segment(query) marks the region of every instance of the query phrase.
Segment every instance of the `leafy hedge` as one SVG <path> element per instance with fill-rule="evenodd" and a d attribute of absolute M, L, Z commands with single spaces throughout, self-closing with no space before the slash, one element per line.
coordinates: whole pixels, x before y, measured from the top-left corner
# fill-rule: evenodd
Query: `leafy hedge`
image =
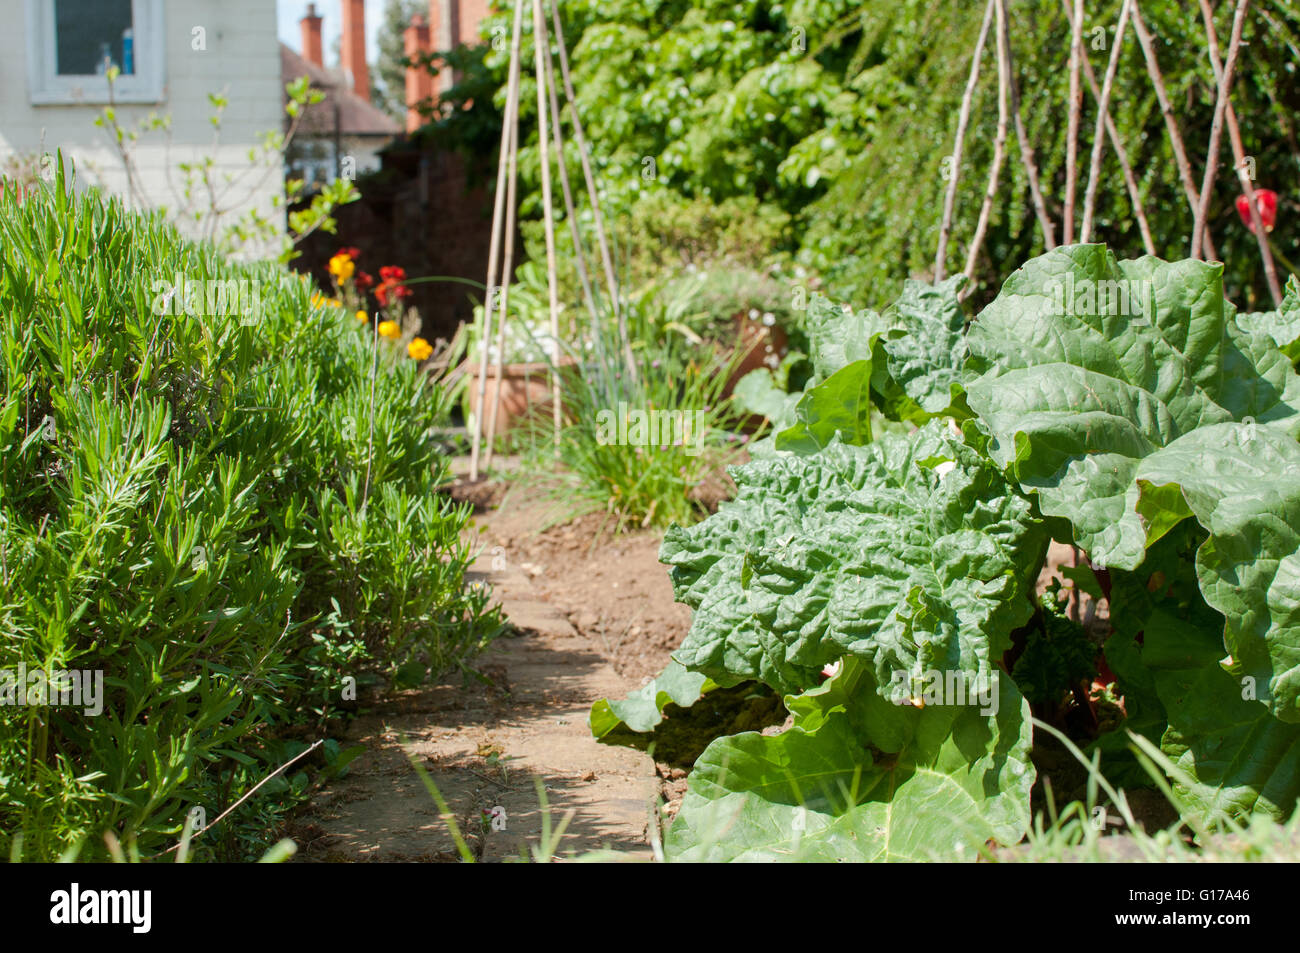
<path fill-rule="evenodd" d="M 87 717 L 80 709 L 7 704 L 0 708 L 0 825 L 23 857 L 47 859 L 80 844 L 81 857 L 100 856 L 106 829 L 149 854 L 175 843 L 190 808 L 201 807 L 210 822 L 258 779 L 306 746 L 288 726 L 328 715 L 353 679 L 399 670 L 406 680 L 460 666 L 494 634 L 500 620 L 463 578 L 471 554 L 460 536 L 468 512 L 435 492 L 447 469 L 430 434 L 445 404 L 412 360 L 378 360 L 367 326 L 314 298 L 307 282 L 270 264 L 231 266 L 211 246 L 189 243 L 156 218 L 142 218 L 96 196 L 72 196 L 61 169 L 56 183 L 19 197 L 9 188 L 0 197 L 0 620 L 0 671 L 103 671 L 103 713 Z M 244 855 L 266 836 L 277 802 L 305 787 L 307 775 L 290 773 L 195 845 L 228 857 Z M 168 296 L 178 274 L 187 282 L 241 282 L 261 300 L 235 308 L 208 294 Z"/>
<path fill-rule="evenodd" d="M 724 256 L 758 268 L 775 249 L 820 277 L 833 294 L 878 303 L 898 293 L 907 277 L 930 272 L 960 107 L 985 4 L 952 0 L 737 2 L 733 0 L 560 0 L 576 93 L 626 277 L 635 288 L 658 262 L 706 264 Z M 1260 0 L 1250 6 L 1233 97 L 1247 153 L 1256 165 L 1256 185 L 1284 193 L 1274 245 L 1290 262 L 1300 260 L 1300 231 L 1290 226 L 1298 205 L 1284 190 L 1300 158 L 1292 116 L 1299 107 L 1293 54 L 1300 42 L 1300 9 L 1285 0 Z M 1065 178 L 1070 26 L 1061 0 L 1016 0 L 1008 5 L 1013 58 L 1024 118 L 1059 241 Z M 1135 173 L 1159 255 L 1181 257 L 1192 222 L 1153 85 L 1131 28 L 1126 39 L 1110 109 Z M 1217 88 L 1206 60 L 1205 31 L 1195 4 L 1149 0 L 1142 8 L 1193 164 L 1203 161 L 1194 145 L 1208 141 Z M 447 94 L 458 106 L 434 120 L 432 133 L 448 146 L 495 148 L 508 66 L 509 6 L 500 4 L 481 26 L 484 46 L 462 52 L 464 81 Z M 1044 250 L 1013 131 L 987 238 L 987 255 L 976 263 L 977 301 L 991 299 L 1002 276 L 1000 262 L 1025 260 Z M 988 41 L 965 147 L 949 273 L 959 270 L 987 182 L 997 123 L 995 43 Z M 1254 240 L 1238 219 L 1231 200 L 1240 192 L 1231 163 L 1222 162 L 1208 219 L 1233 297 L 1244 302 L 1269 300 Z M 1117 160 L 1108 149 L 1098 187 L 1096 235 L 1127 255 L 1141 250 L 1133 209 Z M 533 258 L 541 258 L 540 185 L 531 73 L 523 71 L 522 227 Z M 1105 73 L 1122 0 L 1099 0 L 1086 9 L 1085 49 L 1099 82 Z M 1233 7 L 1220 5 L 1215 13 L 1220 40 L 1228 36 Z M 1092 130 L 1096 103 L 1085 89 L 1084 128 Z M 562 265 L 568 265 L 569 232 L 559 229 Z M 577 145 L 570 135 L 568 166 L 578 169 Z M 524 16 L 525 50 L 532 22 Z"/>
<path fill-rule="evenodd" d="M 1300 286 L 1293 278 L 1280 312 L 1241 316 L 1224 297 L 1222 264 L 1116 259 L 1103 245 L 1075 245 L 1035 258 L 1008 278 L 996 299 L 965 329 L 954 280 L 932 287 L 913 282 L 884 316 L 818 301 L 809 320 L 817 375 L 766 452 L 733 472 L 739 495 L 702 524 L 669 530 L 662 549 L 679 600 L 695 609 L 691 631 L 673 658 L 688 671 L 724 686 L 756 679 L 785 694 L 793 725 L 773 736 L 750 732 L 717 738 L 698 760 L 665 848 L 676 859 L 974 859 L 989 841 L 1012 844 L 1027 833 L 1034 780 L 1032 716 L 1052 722 L 1101 755 L 1101 770 L 1123 785 L 1143 779 L 1131 732 L 1161 746 L 1184 816 L 1205 827 L 1253 815 L 1285 819 L 1300 797 L 1300 383 L 1287 352 Z M 1081 547 L 1090 562 L 1073 578 L 1110 610 L 1105 649 L 1036 587 L 1049 538 Z M 592 726 L 613 711 L 635 732 L 654 729 L 644 698 L 636 709 L 597 703 Z M 1095 705 L 1109 704 L 1119 724 L 1080 717 Z M 1108 696 L 1087 699 L 1092 682 L 1114 682 Z"/>

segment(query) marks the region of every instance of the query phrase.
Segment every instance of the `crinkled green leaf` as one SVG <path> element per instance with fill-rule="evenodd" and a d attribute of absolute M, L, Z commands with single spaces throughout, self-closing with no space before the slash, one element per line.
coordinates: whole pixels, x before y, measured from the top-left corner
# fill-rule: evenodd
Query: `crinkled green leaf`
<path fill-rule="evenodd" d="M 902 390 L 928 414 L 941 414 L 953 403 L 964 377 L 964 365 L 967 351 L 964 331 L 966 320 L 956 295 L 967 279 L 960 273 L 936 285 L 908 279 L 900 296 L 887 315 L 895 329 L 889 332 L 883 343 L 889 375 L 901 386 Z"/>
<path fill-rule="evenodd" d="M 816 453 L 838 437 L 843 443 L 858 446 L 870 443 L 872 438 L 870 389 L 871 361 L 858 360 L 837 371 L 823 382 L 808 389 L 794 408 L 795 424 L 778 434 L 775 443 L 776 449 L 805 453 Z"/>
<path fill-rule="evenodd" d="M 684 708 L 691 706 L 703 695 L 717 687 L 717 683 L 704 675 L 689 671 L 678 662 L 671 659 L 661 674 L 641 688 L 629 694 L 626 699 L 619 701 L 604 699 L 594 702 L 588 719 L 595 738 L 602 738 L 622 725 L 635 732 L 649 732 L 662 722 L 664 706 L 672 702 Z"/>
<path fill-rule="evenodd" d="M 913 707 L 884 700 L 867 667 L 847 659 L 841 672 L 824 686 L 788 701 L 795 718 L 792 728 L 772 738 L 751 732 L 715 740 L 695 764 L 687 794 L 664 842 L 669 858 L 686 861 L 897 861 L 974 860 L 987 841 L 1014 844 L 1027 831 L 1034 771 L 1029 755 L 1031 736 L 1029 708 L 1009 678 L 995 678 L 996 689 L 983 696 L 986 708 L 976 704 Z"/>
<path fill-rule="evenodd" d="M 1256 426 L 1294 434 L 1300 426 L 1300 380 L 1284 356 L 1262 337 L 1249 337 L 1239 329 L 1222 294 L 1222 265 L 1193 261 L 1167 263 L 1150 256 L 1119 263 L 1101 244 L 1059 248 L 1027 263 L 1008 279 L 998 297 L 981 313 L 970 334 L 968 402 L 990 431 L 989 453 L 1026 488 L 1037 492 L 1042 512 L 1070 520 L 1076 539 L 1097 566 L 1137 567 L 1150 540 L 1138 511 L 1140 463 L 1205 426 L 1250 418 Z"/>
<path fill-rule="evenodd" d="M 1266 334 L 1293 362 L 1300 358 L 1300 279 L 1293 275 L 1288 280 L 1283 300 L 1276 311 L 1237 314 L 1236 319 L 1237 325 L 1250 334 Z"/>
<path fill-rule="evenodd" d="M 1045 535 L 1029 501 L 1010 488 L 994 466 L 934 422 L 907 438 L 890 434 L 863 448 L 835 443 L 815 456 L 779 455 L 732 469 L 738 496 L 708 519 L 689 528 L 671 527 L 659 555 L 668 564 L 677 599 L 695 610 L 691 631 L 674 657 L 689 668 L 717 678 L 757 678 L 786 693 L 815 685 L 821 667 L 847 653 L 868 661 L 877 683 L 888 686 L 897 670 L 911 683 L 931 669 L 987 674 L 1010 642 L 1009 632 L 1033 611 L 1027 595 L 1045 550 Z"/>

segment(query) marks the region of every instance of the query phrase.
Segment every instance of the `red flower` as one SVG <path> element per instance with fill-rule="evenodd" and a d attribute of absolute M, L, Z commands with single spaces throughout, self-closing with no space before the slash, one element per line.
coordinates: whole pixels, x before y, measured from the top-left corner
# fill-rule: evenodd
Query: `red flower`
<path fill-rule="evenodd" d="M 1269 189 L 1255 189 L 1256 205 L 1261 222 L 1266 232 L 1272 232 L 1276 219 L 1278 198 L 1277 193 Z M 1254 226 L 1247 196 L 1243 194 L 1236 199 L 1236 208 L 1243 222 L 1249 230 L 1254 231 Z"/>
<path fill-rule="evenodd" d="M 396 266 L 384 266 L 380 268 L 380 275 L 382 280 L 387 283 L 398 283 L 403 282 L 406 278 L 406 273 L 403 268 Z"/>
<path fill-rule="evenodd" d="M 385 281 L 375 289 L 375 296 L 381 306 L 387 306 L 390 294 L 396 301 L 412 296 L 412 291 L 406 286 L 395 282 Z"/>
<path fill-rule="evenodd" d="M 358 272 L 354 279 L 356 286 L 360 289 L 364 290 L 373 287 L 375 282 L 374 277 L 365 272 Z"/>
<path fill-rule="evenodd" d="M 358 260 L 361 254 L 359 250 L 354 246 L 340 248 L 339 253 L 340 254 L 346 255 L 354 261 Z"/>

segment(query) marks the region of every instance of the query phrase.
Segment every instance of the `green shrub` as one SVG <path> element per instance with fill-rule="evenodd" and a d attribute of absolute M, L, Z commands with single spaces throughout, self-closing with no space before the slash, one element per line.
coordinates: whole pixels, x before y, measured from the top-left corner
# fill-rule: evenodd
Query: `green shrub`
<path fill-rule="evenodd" d="M 401 670 L 404 676 L 461 667 L 499 628 L 482 592 L 463 586 L 470 551 L 459 535 L 469 513 L 435 492 L 447 472 L 430 434 L 446 405 L 412 361 L 380 362 L 374 348 L 390 348 L 343 311 L 318 302 L 306 281 L 271 264 L 231 266 L 210 246 L 187 242 L 157 217 L 141 218 L 100 197 L 70 195 L 61 168 L 56 182 L 18 198 L 11 188 L 0 194 L 0 600 L 0 671 L 102 671 L 102 714 L 91 718 L 79 708 L 0 704 L 0 826 L 25 858 L 47 859 L 79 844 L 81 858 L 99 857 L 106 829 L 149 855 L 174 844 L 194 806 L 211 821 L 259 779 L 307 745 L 286 736 L 285 725 L 326 717 L 352 679 Z M 293 773 L 268 785 L 211 835 L 194 842 L 201 856 L 246 856 L 267 842 L 276 799 L 302 793 L 307 775 Z M 166 294 L 178 274 L 188 282 L 244 282 L 253 302 Z"/>

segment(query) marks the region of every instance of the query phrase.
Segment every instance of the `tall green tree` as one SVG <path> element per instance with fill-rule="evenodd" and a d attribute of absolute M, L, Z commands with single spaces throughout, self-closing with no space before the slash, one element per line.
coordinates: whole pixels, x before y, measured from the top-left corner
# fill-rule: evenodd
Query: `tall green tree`
<path fill-rule="evenodd" d="M 378 58 L 371 73 L 380 80 L 372 85 L 372 103 L 397 120 L 405 120 L 406 98 L 405 90 L 407 61 L 405 54 L 404 32 L 409 25 L 413 16 L 426 10 L 428 6 L 420 0 L 386 0 L 383 15 L 383 22 L 378 35 Z"/>

